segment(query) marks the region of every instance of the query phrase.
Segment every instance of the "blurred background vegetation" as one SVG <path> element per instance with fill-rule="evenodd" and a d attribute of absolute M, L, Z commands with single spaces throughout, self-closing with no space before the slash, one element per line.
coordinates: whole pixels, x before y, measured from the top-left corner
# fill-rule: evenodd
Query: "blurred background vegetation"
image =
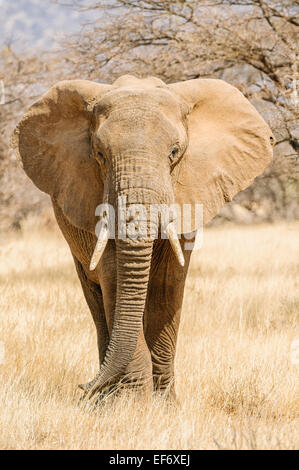
<path fill-rule="evenodd" d="M 202 77 L 222 78 L 240 89 L 259 111 L 272 128 L 277 141 L 272 164 L 255 182 L 251 187 L 237 195 L 232 203 L 226 205 L 212 223 L 227 221 L 246 223 L 299 218 L 299 177 L 298 166 L 299 144 L 299 2 L 295 0 L 106 0 L 99 1 L 85 0 L 46 0 L 42 2 L 17 0 L 9 8 L 6 0 L 1 0 L 0 5 L 2 12 L 0 42 L 0 83 L 4 84 L 5 100 L 0 106 L 0 230 L 20 229 L 24 220 L 30 215 L 39 216 L 51 223 L 50 199 L 37 190 L 23 172 L 10 148 L 10 134 L 28 106 L 58 80 L 81 78 L 110 83 L 125 72 L 141 77 L 153 74 L 168 83 Z M 25 34 L 29 25 L 34 33 L 29 41 Z"/>

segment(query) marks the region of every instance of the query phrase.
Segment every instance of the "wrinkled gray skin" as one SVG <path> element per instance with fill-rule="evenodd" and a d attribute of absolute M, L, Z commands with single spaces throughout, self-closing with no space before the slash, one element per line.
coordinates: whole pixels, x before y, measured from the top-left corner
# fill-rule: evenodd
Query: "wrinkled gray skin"
<path fill-rule="evenodd" d="M 153 389 L 174 394 L 174 361 L 185 282 L 192 251 L 184 251 L 184 236 L 180 241 L 185 260 L 184 268 L 179 263 L 168 240 L 146 238 L 109 240 L 98 266 L 92 271 L 88 268 L 96 245 L 95 226 L 95 207 L 105 201 L 113 205 L 117 214 L 118 196 L 126 196 L 128 205 L 141 203 L 149 210 L 150 204 L 203 204 L 205 224 L 214 217 L 225 202 L 229 201 L 239 191 L 251 184 L 255 176 L 262 173 L 271 160 L 274 140 L 269 128 L 253 107 L 238 90 L 220 80 L 194 80 L 168 85 L 153 77 L 143 80 L 124 75 L 112 85 L 77 80 L 60 82 L 31 107 L 15 130 L 13 144 L 27 174 L 41 190 L 51 195 L 57 221 L 71 250 L 83 291 L 97 328 L 100 368 L 98 376 L 83 388 L 90 396 L 123 382 L 139 387 L 151 393 Z M 197 227 L 193 220 L 190 230 L 191 236 Z"/>
<path fill-rule="evenodd" d="M 185 251 L 185 267 L 180 266 L 167 240 L 136 239 L 110 240 L 95 272 L 88 270 L 96 239 L 88 233 L 77 229 L 69 223 L 53 200 L 57 221 L 71 249 L 80 281 L 97 329 L 99 356 L 102 374 L 106 367 L 107 371 L 102 380 L 103 386 L 121 380 L 150 390 L 154 389 L 174 394 L 174 359 L 185 283 L 191 252 Z M 175 202 L 171 180 L 171 151 L 179 145 L 180 149 L 175 158 L 179 159 L 187 144 L 187 135 L 184 125 L 184 108 L 168 94 L 167 116 L 160 112 L 159 105 L 165 98 L 162 93 L 152 96 L 146 91 L 133 92 L 116 90 L 105 97 L 98 106 L 100 119 L 96 120 L 93 141 L 93 153 L 99 164 L 109 202 L 117 208 L 117 196 L 126 196 L 129 203 L 164 204 Z M 105 118 L 103 124 L 100 117 L 104 114 Z"/>

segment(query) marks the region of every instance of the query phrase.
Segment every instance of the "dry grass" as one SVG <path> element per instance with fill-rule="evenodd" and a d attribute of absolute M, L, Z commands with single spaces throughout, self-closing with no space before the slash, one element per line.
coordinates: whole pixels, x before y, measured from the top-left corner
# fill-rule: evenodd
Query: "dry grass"
<path fill-rule="evenodd" d="M 146 401 L 131 393 L 116 399 L 108 399 L 95 412 L 78 403 L 77 384 L 92 378 L 97 368 L 95 331 L 77 279 L 66 244 L 56 232 L 24 230 L 23 235 L 1 238 L 0 297 L 0 340 L 5 344 L 5 358 L 0 370 L 0 449 L 19 449 L 166 449 L 247 448 L 298 448 L 298 366 L 290 361 L 290 344 L 298 336 L 299 284 L 299 265 L 298 223 L 250 227 L 222 227 L 206 230 L 203 249 L 194 255 L 186 290 L 176 365 L 177 385 L 180 406 L 171 405 L 158 398 Z"/>

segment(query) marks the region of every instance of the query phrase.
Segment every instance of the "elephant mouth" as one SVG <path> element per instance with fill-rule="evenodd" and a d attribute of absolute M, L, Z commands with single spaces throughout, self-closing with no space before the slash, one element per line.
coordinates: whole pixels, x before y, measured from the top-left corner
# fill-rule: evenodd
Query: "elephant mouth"
<path fill-rule="evenodd" d="M 109 227 L 112 223 L 107 214 L 111 214 L 111 211 L 105 211 L 105 215 L 102 219 L 100 224 L 100 228 L 96 245 L 91 258 L 89 269 L 91 271 L 95 270 L 103 254 L 109 238 L 114 238 L 109 231 Z M 171 246 L 179 264 L 183 267 L 185 263 L 184 257 L 179 240 L 177 231 L 176 226 L 175 219 L 172 214 L 171 222 L 169 222 L 164 230 L 164 238 L 168 238 Z M 130 222 L 133 220 L 127 217 L 124 223 L 126 227 L 121 227 L 121 233 L 127 233 L 126 222 Z M 128 234 L 128 238 L 142 238 L 137 234 L 132 233 Z M 139 226 L 141 221 L 137 218 L 135 221 Z M 148 226 L 147 221 L 142 220 L 144 226 Z M 153 234 L 148 237 L 153 239 L 157 238 Z M 115 233 L 115 230 L 112 231 Z"/>

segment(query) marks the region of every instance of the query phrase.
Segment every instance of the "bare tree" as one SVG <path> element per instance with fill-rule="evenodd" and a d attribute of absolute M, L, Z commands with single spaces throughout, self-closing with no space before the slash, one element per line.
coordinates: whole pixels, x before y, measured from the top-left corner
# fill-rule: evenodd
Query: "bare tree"
<path fill-rule="evenodd" d="M 299 39 L 299 2 L 291 0 L 80 0 L 64 0 L 70 7 L 89 11 L 95 18 L 90 22 L 85 24 L 79 34 L 66 37 L 60 52 L 55 54 L 44 53 L 37 56 L 32 53 L 17 54 L 11 45 L 0 50 L 0 76 L 5 88 L 5 102 L 0 105 L 0 211 L 15 228 L 28 212 L 38 210 L 48 202 L 34 188 L 19 168 L 9 144 L 11 131 L 25 109 L 51 85 L 59 80 L 69 78 L 82 78 L 110 82 L 123 73 L 132 73 L 138 76 L 156 75 L 168 83 L 201 77 L 220 77 L 237 86 L 254 104 L 271 126 L 277 139 L 273 164 L 251 187 L 237 196 L 235 202 L 259 219 L 272 220 L 276 217 L 293 217 L 299 215 L 298 192 L 299 185 L 298 168 L 298 127 L 299 101 L 297 90 L 299 79 L 298 61 Z"/>

